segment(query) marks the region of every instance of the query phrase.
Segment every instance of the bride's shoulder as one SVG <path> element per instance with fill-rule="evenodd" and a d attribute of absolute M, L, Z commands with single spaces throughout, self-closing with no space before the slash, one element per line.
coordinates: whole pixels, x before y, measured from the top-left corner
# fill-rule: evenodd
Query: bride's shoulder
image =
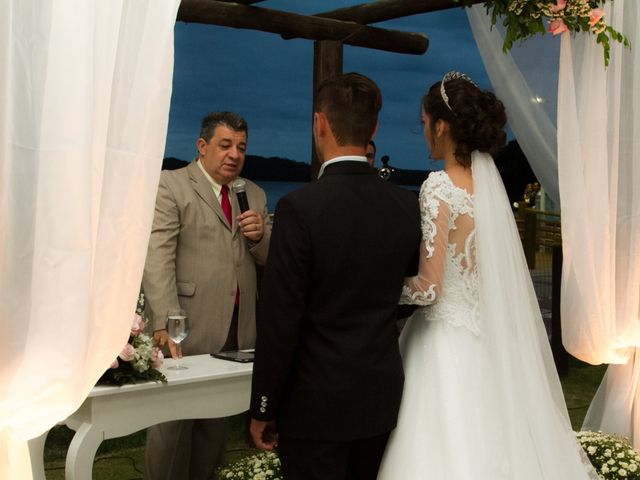
<path fill-rule="evenodd" d="M 425 183 L 429 183 L 434 184 L 438 183 L 447 182 L 449 181 L 449 178 L 447 174 L 444 170 L 440 170 L 436 171 L 431 171 L 425 181 Z"/>
<path fill-rule="evenodd" d="M 444 170 L 431 172 L 423 183 L 421 187 L 421 195 L 438 192 L 448 188 L 451 186 L 451 181 L 448 175 Z"/>

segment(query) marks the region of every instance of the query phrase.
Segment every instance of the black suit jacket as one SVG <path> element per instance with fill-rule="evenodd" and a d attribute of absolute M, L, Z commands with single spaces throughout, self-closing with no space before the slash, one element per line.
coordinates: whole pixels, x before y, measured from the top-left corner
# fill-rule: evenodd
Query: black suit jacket
<path fill-rule="evenodd" d="M 396 314 L 404 276 L 415 270 L 421 234 L 418 202 L 414 194 L 380 179 L 366 163 L 347 161 L 329 165 L 319 180 L 287 195 L 278 201 L 257 321 L 257 340 L 252 389 L 251 415 L 258 420 L 277 420 L 278 431 L 290 437 L 319 440 L 353 440 L 388 432 L 395 427 L 404 379 L 397 339 Z"/>

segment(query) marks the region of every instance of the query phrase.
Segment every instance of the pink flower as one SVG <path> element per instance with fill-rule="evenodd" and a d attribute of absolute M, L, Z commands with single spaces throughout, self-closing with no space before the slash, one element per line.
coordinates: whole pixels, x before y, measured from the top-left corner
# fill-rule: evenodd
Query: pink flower
<path fill-rule="evenodd" d="M 143 318 L 138 314 L 135 314 L 134 317 L 130 334 L 132 335 L 130 336 L 136 336 L 138 335 L 144 330 L 145 326 L 145 322 Z"/>
<path fill-rule="evenodd" d="M 604 9 L 600 8 L 596 8 L 598 9 L 593 9 L 590 14 L 590 16 L 589 23 L 591 27 L 594 27 L 603 17 L 605 13 Z"/>
<path fill-rule="evenodd" d="M 119 363 L 117 357 L 112 363 L 110 366 L 110 369 L 115 369 L 119 367 Z"/>
<path fill-rule="evenodd" d="M 162 365 L 164 357 L 162 351 L 157 347 L 153 347 L 152 367 L 157 369 L 158 368 Z"/>
<path fill-rule="evenodd" d="M 567 0 L 556 0 L 556 4 L 550 7 L 553 13 L 557 13 L 565 9 L 567 2 Z"/>
<path fill-rule="evenodd" d="M 135 350 L 133 346 L 131 344 L 127 343 L 122 350 L 118 356 L 121 359 L 128 362 L 131 361 L 135 358 Z"/>
<path fill-rule="evenodd" d="M 553 34 L 555 36 L 563 33 L 568 31 L 569 29 L 568 28 L 562 19 L 557 19 L 552 21 L 551 20 L 549 27 L 549 32 Z"/>

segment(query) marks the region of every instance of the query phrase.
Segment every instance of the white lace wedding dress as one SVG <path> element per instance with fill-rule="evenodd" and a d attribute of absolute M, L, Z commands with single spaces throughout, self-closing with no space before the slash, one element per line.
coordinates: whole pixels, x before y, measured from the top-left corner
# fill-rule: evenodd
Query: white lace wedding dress
<path fill-rule="evenodd" d="M 438 480 L 566 480 L 598 478 L 583 456 L 570 427 L 559 384 L 544 335 L 519 324 L 518 313 L 505 311 L 506 305 L 496 306 L 503 314 L 494 314 L 485 306 L 480 286 L 483 278 L 477 266 L 482 263 L 477 241 L 475 197 L 455 186 L 445 172 L 434 172 L 423 184 L 420 194 L 423 238 L 419 274 L 406 282 L 400 303 L 422 304 L 409 319 L 400 338 L 405 371 L 405 386 L 397 427 L 392 433 L 378 476 L 378 480 L 406 480 L 415 479 Z M 507 270 L 514 261 L 499 245 L 492 245 Z M 492 291 L 496 304 L 507 304 L 512 291 Z M 494 280 L 497 289 L 519 288 L 508 277 Z M 510 234 L 515 227 L 507 199 L 506 210 L 513 225 L 496 237 Z M 474 187 L 478 193 L 475 163 L 481 161 L 474 158 Z M 497 171 L 489 171 L 489 179 L 496 182 Z M 491 192 L 490 202 L 496 202 L 495 193 Z M 497 197 L 503 204 L 507 195 Z M 482 234 L 497 236 L 485 229 Z M 523 310 L 534 306 L 520 305 Z M 505 279 L 510 285 L 500 285 Z M 545 366 L 550 360 L 551 368 Z"/>

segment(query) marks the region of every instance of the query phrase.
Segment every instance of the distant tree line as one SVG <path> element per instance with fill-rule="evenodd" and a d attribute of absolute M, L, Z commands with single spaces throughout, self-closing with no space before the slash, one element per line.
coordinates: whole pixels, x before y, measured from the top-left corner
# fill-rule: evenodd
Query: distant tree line
<path fill-rule="evenodd" d="M 245 164 L 243 169 L 242 176 L 251 180 L 303 182 L 308 182 L 310 179 L 311 169 L 309 164 L 280 157 L 265 157 L 254 155 L 247 155 L 245 159 Z"/>
<path fill-rule="evenodd" d="M 522 151 L 517 141 L 511 140 L 495 157 L 496 166 L 502 178 L 508 196 L 511 203 L 521 200 L 523 196 L 527 184 L 538 181 L 526 157 Z"/>
<path fill-rule="evenodd" d="M 276 181 L 309 182 L 311 173 L 311 168 L 309 164 L 280 157 L 264 157 L 256 155 L 246 155 L 242 176 L 255 181 Z M 521 199 L 522 195 L 527 184 L 538 181 L 537 180 L 527 160 L 515 139 L 509 142 L 495 157 L 495 162 L 504 182 L 509 198 L 512 202 Z M 420 187 L 431 171 L 425 170 L 413 170 L 394 168 L 390 180 L 397 185 Z M 189 162 L 172 157 L 166 157 L 163 162 L 163 169 L 176 169 L 186 166 Z M 393 162 L 389 161 L 389 166 L 393 168 Z"/>

